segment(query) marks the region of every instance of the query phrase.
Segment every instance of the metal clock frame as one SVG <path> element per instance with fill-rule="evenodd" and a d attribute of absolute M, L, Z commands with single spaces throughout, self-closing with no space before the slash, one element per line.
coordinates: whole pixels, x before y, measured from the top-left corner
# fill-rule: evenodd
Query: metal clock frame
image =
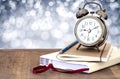
<path fill-rule="evenodd" d="M 79 45 L 77 48 L 77 51 L 81 45 L 88 47 L 96 47 L 99 52 L 99 46 L 103 45 L 108 35 L 108 31 L 106 25 L 103 20 L 99 17 L 93 16 L 85 16 L 81 18 L 79 18 L 79 19 L 75 25 L 74 32 L 74 33 L 80 44 Z M 102 33 L 99 39 L 95 42 L 91 44 L 83 43 L 80 39 L 77 34 L 77 30 L 79 23 L 84 19 L 88 19 L 86 18 L 91 18 L 96 20 L 98 23 L 99 21 L 99 23 L 102 28 Z"/>

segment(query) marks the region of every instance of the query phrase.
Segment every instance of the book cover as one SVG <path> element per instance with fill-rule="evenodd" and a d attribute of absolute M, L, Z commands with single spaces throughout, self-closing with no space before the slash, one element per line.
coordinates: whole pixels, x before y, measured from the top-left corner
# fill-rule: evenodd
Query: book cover
<path fill-rule="evenodd" d="M 100 47 L 99 46 L 100 52 L 97 52 L 99 51 L 95 48 L 92 48 L 81 46 L 79 50 L 76 50 L 77 47 L 79 45 L 77 44 L 62 54 L 59 54 L 57 57 L 61 60 L 76 61 L 100 61 L 107 62 L 109 58 L 110 54 L 112 50 L 112 45 L 108 43 L 105 44 Z"/>
<path fill-rule="evenodd" d="M 110 55 L 110 57 L 108 61 L 106 62 L 85 62 L 75 61 L 77 62 L 73 61 L 63 61 L 56 58 L 56 57 L 59 53 L 60 52 L 56 52 L 40 56 L 40 65 L 46 65 L 46 66 L 50 64 L 51 62 L 55 68 L 57 68 L 65 70 L 74 70 L 78 69 L 89 68 L 89 70 L 84 72 L 85 73 L 91 73 L 105 68 L 116 64 L 120 63 L 120 52 L 117 48 L 113 47 L 113 49 Z"/>

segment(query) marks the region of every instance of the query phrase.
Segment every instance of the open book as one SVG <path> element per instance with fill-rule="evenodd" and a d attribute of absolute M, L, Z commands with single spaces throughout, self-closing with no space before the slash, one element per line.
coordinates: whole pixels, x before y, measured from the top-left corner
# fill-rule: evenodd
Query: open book
<path fill-rule="evenodd" d="M 98 52 L 98 50 L 94 48 L 90 48 L 82 46 L 81 46 L 79 50 L 76 50 L 76 49 L 78 45 L 79 44 L 77 44 L 62 54 L 60 54 L 56 57 L 59 57 L 57 58 L 61 60 L 76 61 L 100 61 L 107 62 L 109 58 L 110 54 L 112 50 L 112 45 L 108 43 L 105 44 L 100 47 L 99 46 L 100 52 Z"/>
<path fill-rule="evenodd" d="M 56 56 L 57 56 L 59 52 L 56 52 L 40 56 L 40 65 L 44 65 L 47 66 L 52 63 L 55 68 L 57 68 L 65 70 L 74 70 L 78 69 L 89 68 L 89 70 L 83 72 L 86 73 L 91 73 L 104 68 L 114 65 L 120 63 L 120 52 L 117 48 L 113 47 L 113 51 L 112 49 L 109 60 L 106 62 L 85 62 L 75 61 L 77 62 L 73 61 L 75 62 L 71 61 L 63 61 L 56 58 Z"/>

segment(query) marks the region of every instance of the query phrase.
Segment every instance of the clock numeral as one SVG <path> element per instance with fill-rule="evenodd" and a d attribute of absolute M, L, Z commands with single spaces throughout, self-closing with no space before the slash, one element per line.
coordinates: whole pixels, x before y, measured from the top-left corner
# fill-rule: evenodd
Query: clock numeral
<path fill-rule="evenodd" d="M 97 35 L 94 36 L 97 37 Z"/>
<path fill-rule="evenodd" d="M 87 41 L 90 41 L 89 37 L 88 39 L 87 37 Z"/>
<path fill-rule="evenodd" d="M 80 36 L 83 36 L 83 33 L 81 33 Z"/>
<path fill-rule="evenodd" d="M 92 25 L 92 22 L 89 22 L 89 25 Z"/>
<path fill-rule="evenodd" d="M 86 22 L 85 20 L 85 25 L 92 25 L 94 23 L 90 21 L 91 22 Z"/>
<path fill-rule="evenodd" d="M 88 25 L 88 22 L 85 21 L 85 25 Z"/>
<path fill-rule="evenodd" d="M 82 28 L 85 28 L 84 24 L 83 26 L 82 24 Z"/>

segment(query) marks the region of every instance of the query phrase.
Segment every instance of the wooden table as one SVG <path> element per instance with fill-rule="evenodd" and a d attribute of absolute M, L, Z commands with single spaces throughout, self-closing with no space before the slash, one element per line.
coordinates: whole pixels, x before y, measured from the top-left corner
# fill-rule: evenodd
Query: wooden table
<path fill-rule="evenodd" d="M 59 50 L 55 49 L 0 49 L 0 79 L 120 79 L 120 64 L 104 69 L 90 74 L 83 74 L 79 73 L 71 74 L 56 72 L 55 72 L 51 70 L 49 70 L 43 73 L 39 74 L 33 74 L 32 72 L 32 68 L 39 65 L 39 56 L 44 54 L 51 53 Z"/>

